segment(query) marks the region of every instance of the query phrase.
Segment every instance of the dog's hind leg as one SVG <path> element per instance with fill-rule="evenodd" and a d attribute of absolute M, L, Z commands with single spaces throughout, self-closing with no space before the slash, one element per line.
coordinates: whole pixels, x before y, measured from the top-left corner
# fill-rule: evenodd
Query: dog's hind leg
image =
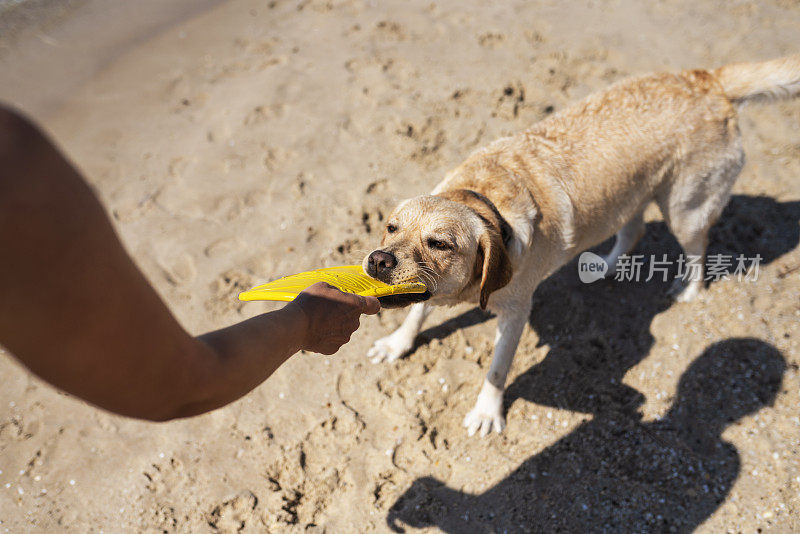
<path fill-rule="evenodd" d="M 518 302 L 517 305 L 505 307 L 498 311 L 498 324 L 496 333 L 494 353 L 490 368 L 474 407 L 464 418 L 463 424 L 467 429 L 470 437 L 480 430 L 480 436 L 485 436 L 493 429 L 499 433 L 505 428 L 505 419 L 503 413 L 503 395 L 505 383 L 524 327 L 530 314 L 531 306 L 531 298 L 526 302 Z"/>
<path fill-rule="evenodd" d="M 685 253 L 684 264 L 684 271 L 681 276 L 675 279 L 669 293 L 677 302 L 688 302 L 693 300 L 703 288 L 705 269 L 704 267 L 709 225 L 707 228 L 697 228 L 691 231 L 683 230 L 680 237 L 676 237 Z"/>
<path fill-rule="evenodd" d="M 621 256 L 630 252 L 645 233 L 645 226 L 643 218 L 643 211 L 640 211 L 617 232 L 614 245 L 612 249 L 603 259 L 609 267 L 608 274 L 612 276 L 616 269 L 617 262 Z"/>
<path fill-rule="evenodd" d="M 688 174 L 678 178 L 668 191 L 655 198 L 669 228 L 685 252 L 683 277 L 676 278 L 670 292 L 678 302 L 687 302 L 693 300 L 703 288 L 705 272 L 705 256 L 709 230 L 718 218 L 728 201 L 732 187 L 744 163 L 744 155 L 737 142 L 714 169 L 700 176 Z M 690 264 L 698 265 L 695 269 L 689 268 Z"/>

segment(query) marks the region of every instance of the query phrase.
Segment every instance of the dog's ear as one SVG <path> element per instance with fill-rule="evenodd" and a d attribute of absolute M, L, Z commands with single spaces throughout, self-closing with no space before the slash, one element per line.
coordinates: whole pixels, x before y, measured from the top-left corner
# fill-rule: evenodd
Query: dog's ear
<path fill-rule="evenodd" d="M 500 233 L 494 227 L 488 227 L 479 239 L 476 270 L 480 269 L 480 308 L 485 310 L 491 293 L 507 285 L 511 279 L 513 273 L 512 266 Z"/>

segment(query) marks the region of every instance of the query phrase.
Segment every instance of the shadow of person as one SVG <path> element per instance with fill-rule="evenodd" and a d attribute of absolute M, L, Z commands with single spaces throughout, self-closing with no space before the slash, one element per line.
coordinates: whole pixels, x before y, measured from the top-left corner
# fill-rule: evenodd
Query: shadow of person
<path fill-rule="evenodd" d="M 453 489 L 430 477 L 419 478 L 392 506 L 386 520 L 394 531 L 402 531 L 402 524 L 415 527 L 434 525 L 446 532 L 638 532 L 649 531 L 690 532 L 704 521 L 724 500 L 740 471 L 740 459 L 735 447 L 720 437 L 727 425 L 772 403 L 780 389 L 785 366 L 784 358 L 774 347 L 758 339 L 730 339 L 712 345 L 690 365 L 680 379 L 675 402 L 663 418 L 647 423 L 619 411 L 604 410 L 554 444 L 526 461 L 485 493 L 474 495 Z"/>

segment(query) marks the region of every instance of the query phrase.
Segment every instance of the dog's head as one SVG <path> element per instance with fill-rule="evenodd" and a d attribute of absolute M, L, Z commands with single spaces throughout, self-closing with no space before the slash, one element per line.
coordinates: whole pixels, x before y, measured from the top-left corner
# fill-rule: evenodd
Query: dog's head
<path fill-rule="evenodd" d="M 427 285 L 426 294 L 397 295 L 380 301 L 386 306 L 402 306 L 427 298 L 444 303 L 452 303 L 473 298 L 476 292 L 481 307 L 485 309 L 490 294 L 506 285 L 511 279 L 512 269 L 504 241 L 510 229 L 494 207 L 482 196 L 468 190 L 455 190 L 432 196 L 422 196 L 403 201 L 388 218 L 380 248 L 370 253 L 363 261 L 363 268 L 367 274 L 388 284 L 394 284 L 418 281 Z"/>

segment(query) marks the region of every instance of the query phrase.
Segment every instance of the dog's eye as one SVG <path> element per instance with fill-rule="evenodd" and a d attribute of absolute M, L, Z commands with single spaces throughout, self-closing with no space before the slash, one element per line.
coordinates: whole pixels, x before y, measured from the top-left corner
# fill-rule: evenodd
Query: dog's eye
<path fill-rule="evenodd" d="M 432 238 L 427 241 L 429 247 L 439 250 L 448 250 L 452 247 L 446 242 Z"/>
<path fill-rule="evenodd" d="M 397 227 L 393 224 L 388 224 L 386 228 L 387 232 L 389 233 L 393 233 L 397 231 Z"/>

